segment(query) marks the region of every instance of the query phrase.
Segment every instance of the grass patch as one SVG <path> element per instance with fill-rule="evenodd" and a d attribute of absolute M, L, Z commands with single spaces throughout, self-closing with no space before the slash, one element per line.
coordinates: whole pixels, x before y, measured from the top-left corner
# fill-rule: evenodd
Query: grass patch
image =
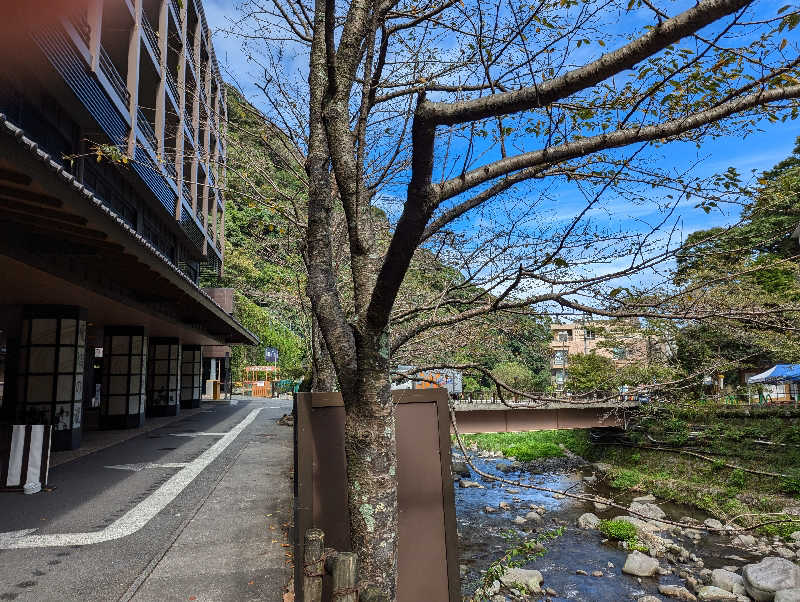
<path fill-rule="evenodd" d="M 628 549 L 647 552 L 648 548 L 637 537 L 638 531 L 635 525 L 625 520 L 614 519 L 612 520 L 604 520 L 599 523 L 598 528 L 603 535 L 612 540 L 626 542 Z"/>
<path fill-rule="evenodd" d="M 502 452 L 504 456 L 513 457 L 521 461 L 528 461 L 541 458 L 563 457 L 564 453 L 560 447 L 562 445 L 572 452 L 584 456 L 590 449 L 587 430 L 551 430 L 549 431 L 536 431 L 521 433 L 490 433 L 467 435 L 462 437 L 466 445 L 474 443 L 482 450 Z"/>

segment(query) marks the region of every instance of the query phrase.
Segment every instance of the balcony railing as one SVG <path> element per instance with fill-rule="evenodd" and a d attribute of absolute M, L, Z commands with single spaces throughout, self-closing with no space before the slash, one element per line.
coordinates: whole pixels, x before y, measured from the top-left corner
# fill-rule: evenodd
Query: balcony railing
<path fill-rule="evenodd" d="M 169 68 L 169 66 L 167 66 L 165 71 L 166 75 L 165 80 L 166 78 L 167 85 L 171 92 L 176 103 L 179 103 L 179 98 L 177 90 L 177 86 L 174 78 L 173 78 Z"/>
<path fill-rule="evenodd" d="M 163 163 L 166 170 L 173 180 L 177 180 L 177 173 L 174 162 L 173 158 L 167 155 Z"/>
<path fill-rule="evenodd" d="M 182 189 L 184 197 L 191 206 L 193 200 L 191 194 L 190 189 L 185 179 L 182 183 Z"/>
<path fill-rule="evenodd" d="M 161 56 L 158 36 L 143 11 L 142 16 L 142 28 L 146 37 L 150 44 L 156 57 L 157 62 L 161 62 Z"/>
<path fill-rule="evenodd" d="M 180 18 L 181 12 L 180 12 L 177 0 L 170 0 L 170 4 L 171 4 L 173 9 L 179 20 L 180 20 Z"/>
<path fill-rule="evenodd" d="M 130 94 L 122 77 L 110 57 L 107 53 L 104 48 L 100 47 L 99 58 L 99 65 L 101 70 L 125 106 L 128 107 L 130 103 Z"/>
<path fill-rule="evenodd" d="M 150 144 L 154 151 L 157 149 L 157 145 L 155 133 L 153 127 L 141 109 L 137 109 L 137 126 L 145 138 Z"/>
<path fill-rule="evenodd" d="M 81 38 L 87 46 L 89 45 L 90 33 L 90 28 L 87 13 L 87 9 L 84 7 L 71 15 L 70 20 L 76 29 Z"/>

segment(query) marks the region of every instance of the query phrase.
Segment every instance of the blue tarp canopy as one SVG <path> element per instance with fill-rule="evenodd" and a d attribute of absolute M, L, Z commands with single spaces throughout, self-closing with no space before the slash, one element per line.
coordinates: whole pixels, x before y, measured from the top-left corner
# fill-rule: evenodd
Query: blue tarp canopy
<path fill-rule="evenodd" d="M 762 373 L 752 376 L 747 379 L 747 384 L 770 384 L 800 382 L 800 364 L 778 364 Z"/>

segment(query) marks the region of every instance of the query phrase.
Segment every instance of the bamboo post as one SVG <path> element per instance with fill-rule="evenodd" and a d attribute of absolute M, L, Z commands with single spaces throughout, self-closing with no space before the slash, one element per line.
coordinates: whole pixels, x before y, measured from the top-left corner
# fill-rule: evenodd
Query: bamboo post
<path fill-rule="evenodd" d="M 305 602 L 321 602 L 322 598 L 322 582 L 324 566 L 323 548 L 324 548 L 324 532 L 315 528 L 311 528 L 306 531 L 304 539 L 304 575 L 303 592 Z"/>
<path fill-rule="evenodd" d="M 332 581 L 333 593 L 333 599 L 337 602 L 357 602 L 358 598 L 355 585 L 356 579 L 357 557 L 355 553 L 345 552 L 341 552 L 336 557 L 333 568 L 333 577 Z"/>

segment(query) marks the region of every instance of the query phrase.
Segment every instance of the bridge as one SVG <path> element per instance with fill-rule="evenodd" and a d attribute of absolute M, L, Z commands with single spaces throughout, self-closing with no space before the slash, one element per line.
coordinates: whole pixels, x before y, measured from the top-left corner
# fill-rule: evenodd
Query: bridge
<path fill-rule="evenodd" d="M 596 428 L 600 427 L 624 427 L 629 409 L 640 406 L 638 401 L 609 400 L 595 403 L 550 402 L 532 407 L 511 407 L 499 402 L 457 402 L 454 406 L 459 432 L 463 434 L 480 433 L 517 432 L 544 430 Z"/>

